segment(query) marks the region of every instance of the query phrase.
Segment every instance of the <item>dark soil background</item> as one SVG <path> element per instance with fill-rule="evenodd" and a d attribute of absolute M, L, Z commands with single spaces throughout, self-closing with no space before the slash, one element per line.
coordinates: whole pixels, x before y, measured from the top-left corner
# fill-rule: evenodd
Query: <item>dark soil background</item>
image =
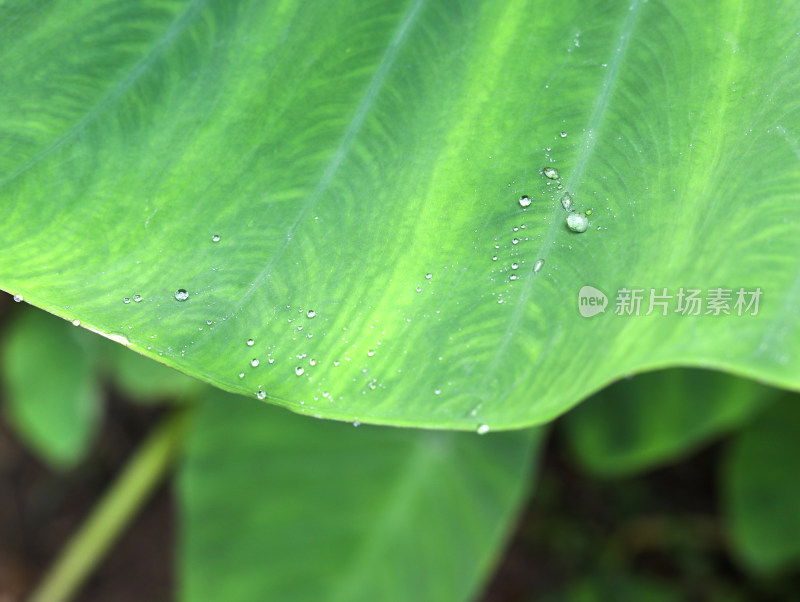
<path fill-rule="evenodd" d="M 569 588 L 584 582 L 598 588 L 597 600 L 625 600 L 632 579 L 645 579 L 668 588 L 682 601 L 737 600 L 776 602 L 795 599 L 800 586 L 797 573 L 765 583 L 743 574 L 727 556 L 716 488 L 719 444 L 678 464 L 638 478 L 602 482 L 585 475 L 572 463 L 557 432 L 547 443 L 535 496 L 519 521 L 511 541 L 481 600 L 488 601 L 565 600 Z M 0 421 L 0 602 L 22 601 L 69 537 L 83 521 L 127 459 L 160 417 L 160 410 L 131 403 L 112 395 L 107 407 L 102 434 L 88 462 L 72 472 L 57 475 L 40 463 Z M 163 484 L 78 595 L 79 602 L 173 601 L 176 583 L 172 571 L 176 532 L 175 506 L 169 486 Z"/>

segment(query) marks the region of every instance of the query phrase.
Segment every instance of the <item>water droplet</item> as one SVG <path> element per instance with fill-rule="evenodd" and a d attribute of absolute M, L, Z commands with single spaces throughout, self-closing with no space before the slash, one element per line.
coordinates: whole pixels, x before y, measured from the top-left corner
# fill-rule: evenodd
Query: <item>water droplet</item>
<path fill-rule="evenodd" d="M 263 400 L 265 399 L 267 395 L 265 391 L 263 390 L 259 390 L 256 395 L 259 400 Z"/>
<path fill-rule="evenodd" d="M 260 362 L 259 361 L 257 358 L 253 358 L 250 362 L 251 366 L 254 367 L 258 367 Z"/>
<path fill-rule="evenodd" d="M 220 241 L 220 236 L 217 234 L 216 234 L 212 236 L 212 242 L 216 242 L 215 243 Z"/>
<path fill-rule="evenodd" d="M 367 351 L 367 355 L 370 357 L 371 357 L 375 355 L 375 351 L 371 349 Z"/>
<path fill-rule="evenodd" d="M 482 424 L 478 426 L 477 430 L 477 434 L 482 435 L 487 434 L 490 430 L 490 426 L 486 424 Z"/>
<path fill-rule="evenodd" d="M 511 281 L 517 280 L 518 276 L 515 274 L 511 274 L 509 278 L 509 280 L 513 280 Z"/>
<path fill-rule="evenodd" d="M 441 389 L 438 389 L 438 388 L 434 390 L 434 392 L 436 395 L 440 395 L 441 393 Z"/>
<path fill-rule="evenodd" d="M 519 267 L 517 263 L 512 263 L 511 265 L 511 269 L 515 270 Z"/>
<path fill-rule="evenodd" d="M 310 360 L 309 358 L 309 363 L 312 367 L 316 365 L 317 363 L 317 361 L 315 359 L 311 358 Z"/>
<path fill-rule="evenodd" d="M 591 209 L 586 210 L 585 215 L 588 216 L 592 215 L 593 211 L 593 209 L 589 208 Z"/>
<path fill-rule="evenodd" d="M 429 280 L 432 279 L 432 273 L 427 273 L 425 276 L 425 278 Z"/>
<path fill-rule="evenodd" d="M 542 171 L 543 175 L 551 180 L 555 180 L 559 178 L 559 173 L 557 169 L 553 167 L 547 166 Z"/>
<path fill-rule="evenodd" d="M 179 289 L 175 292 L 174 296 L 177 301 L 181 302 L 186 301 L 189 297 L 189 293 L 184 289 Z"/>
<path fill-rule="evenodd" d="M 517 238 L 513 238 L 512 240 L 512 244 L 515 245 L 519 243 L 519 239 Z"/>
<path fill-rule="evenodd" d="M 531 200 L 529 196 L 525 195 L 524 195 L 519 198 L 519 203 L 521 207 L 526 207 L 530 206 L 532 201 Z"/>
<path fill-rule="evenodd" d="M 295 373 L 298 377 L 299 376 L 303 375 L 304 371 L 304 368 L 297 366 L 295 369 Z"/>
<path fill-rule="evenodd" d="M 138 294 L 134 294 L 132 298 L 133 301 L 137 303 L 141 302 L 143 300 L 142 296 Z"/>
<path fill-rule="evenodd" d="M 359 427 L 361 424 L 359 420 L 357 419 L 356 418 L 353 422 L 353 426 L 355 427 Z"/>
<path fill-rule="evenodd" d="M 315 317 L 316 316 L 316 312 L 313 310 L 309 310 L 306 312 L 307 318 L 309 318 L 310 319 Z"/>
<path fill-rule="evenodd" d="M 586 231 L 589 225 L 589 221 L 587 217 L 582 213 L 571 213 L 566 217 L 567 224 L 570 230 L 574 232 L 581 233 Z"/>
<path fill-rule="evenodd" d="M 566 138 L 567 136 L 567 132 L 563 131 L 560 134 L 560 135 L 562 138 Z"/>
<path fill-rule="evenodd" d="M 251 348 L 254 344 L 254 340 L 252 339 L 248 339 L 246 344 L 248 345 L 246 346 L 251 346 Z"/>
<path fill-rule="evenodd" d="M 77 327 L 81 325 L 81 321 L 76 319 L 72 321 L 72 325 Z"/>
<path fill-rule="evenodd" d="M 543 266 L 544 264 L 544 259 L 541 259 L 537 260 L 533 267 L 533 270 L 532 270 L 534 274 L 539 272 Z"/>
<path fill-rule="evenodd" d="M 422 287 L 421 286 L 417 286 L 416 288 L 416 292 L 420 293 L 422 291 Z"/>
<path fill-rule="evenodd" d="M 123 303 L 128 304 L 131 302 L 131 299 L 127 297 L 126 297 L 124 298 L 123 299 Z"/>
<path fill-rule="evenodd" d="M 573 201 L 572 197 L 569 192 L 568 192 L 563 195 L 561 202 L 563 208 L 568 211 L 571 209 Z"/>
<path fill-rule="evenodd" d="M 493 261 L 497 261 L 498 259 L 498 257 L 497 256 L 493 256 L 492 259 Z"/>
<path fill-rule="evenodd" d="M 238 376 L 240 377 L 238 378 L 243 378 L 245 377 L 245 373 L 244 372 L 240 372 Z"/>
<path fill-rule="evenodd" d="M 23 295 L 19 294 L 15 294 L 13 297 L 13 300 L 18 303 L 24 301 L 24 299 Z"/>

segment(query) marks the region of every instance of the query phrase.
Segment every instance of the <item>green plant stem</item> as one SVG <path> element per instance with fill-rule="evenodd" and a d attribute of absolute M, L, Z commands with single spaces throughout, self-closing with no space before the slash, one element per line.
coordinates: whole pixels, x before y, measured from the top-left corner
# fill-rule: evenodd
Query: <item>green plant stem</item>
<path fill-rule="evenodd" d="M 73 537 L 30 598 L 29 602 L 65 602 L 74 595 L 85 579 L 103 558 L 106 552 L 128 524 L 169 469 L 180 446 L 189 412 L 182 408 L 162 422 L 139 448 L 121 474 L 81 528 Z"/>

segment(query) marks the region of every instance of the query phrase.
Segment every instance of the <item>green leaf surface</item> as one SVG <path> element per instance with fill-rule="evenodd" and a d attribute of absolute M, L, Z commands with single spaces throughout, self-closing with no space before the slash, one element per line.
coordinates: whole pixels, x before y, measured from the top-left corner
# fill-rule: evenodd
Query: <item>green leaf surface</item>
<path fill-rule="evenodd" d="M 623 476 L 650 469 L 662 463 L 674 461 L 714 437 L 737 428 L 782 392 L 747 380 L 709 371 L 688 369 L 674 369 L 640 375 L 618 382 L 582 403 L 563 418 L 562 425 L 572 450 L 583 466 L 596 474 L 604 476 Z"/>
<path fill-rule="evenodd" d="M 56 468 L 64 469 L 76 465 L 84 456 L 90 444 L 98 422 L 100 407 L 100 395 L 95 381 L 91 350 L 93 337 L 42 311 L 30 309 L 20 313 L 4 334 L 0 359 L 4 386 L 5 414 L 18 433 L 43 459 Z"/>
<path fill-rule="evenodd" d="M 361 426 L 310 420 L 220 393 L 199 408 L 178 479 L 181 514 L 181 598 L 190 602 L 210 600 L 399 600 L 466 600 L 474 597 L 490 572 L 532 482 L 532 462 L 542 433 L 533 430 L 485 435 Z"/>
<path fill-rule="evenodd" d="M 199 0 L 53 2 L 12 0 L 0 6 L 0 226 L 0 287 L 220 388 L 253 397 L 264 389 L 270 401 L 303 413 L 362 422 L 466 429 L 519 427 L 547 421 L 624 374 L 680 365 L 721 369 L 789 388 L 800 389 L 800 280 L 797 269 L 800 244 L 800 12 L 793 0 L 762 3 L 634 0 L 630 2 L 422 0 L 324 3 Z M 717 289 L 730 290 L 729 316 L 676 314 L 680 288 L 708 297 Z M 578 311 L 578 291 L 590 284 L 609 296 L 607 311 L 586 319 Z M 569 232 L 559 199 L 568 190 L 578 211 L 593 209 L 587 233 Z M 617 290 L 642 289 L 641 315 L 614 315 Z M 763 292 L 757 314 L 736 306 L 738 290 Z M 673 297 L 649 315 L 650 290 Z M 546 164 L 560 170 L 558 183 L 539 173 Z"/>
<path fill-rule="evenodd" d="M 771 573 L 800 564 L 800 482 L 798 478 L 797 461 L 800 456 L 800 399 L 793 395 L 769 409 L 756 421 L 738 435 L 731 444 L 723 474 L 724 497 L 729 526 L 735 550 L 743 563 L 754 571 Z"/>

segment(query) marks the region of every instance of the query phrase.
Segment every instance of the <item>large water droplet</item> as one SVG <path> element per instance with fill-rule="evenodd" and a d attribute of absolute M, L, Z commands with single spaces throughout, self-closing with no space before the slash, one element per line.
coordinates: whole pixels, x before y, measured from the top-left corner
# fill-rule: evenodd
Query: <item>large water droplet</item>
<path fill-rule="evenodd" d="M 559 178 L 559 173 L 557 169 L 553 167 L 548 166 L 543 169 L 542 173 L 546 177 L 550 179 L 555 180 Z"/>
<path fill-rule="evenodd" d="M 586 231 L 589 225 L 589 221 L 587 217 L 582 213 L 570 213 L 566 219 L 568 227 L 574 232 L 581 233 Z"/>
<path fill-rule="evenodd" d="M 313 318 L 316 316 L 316 312 L 313 310 L 308 310 L 306 314 L 309 319 Z"/>
<path fill-rule="evenodd" d="M 530 206 L 532 201 L 531 200 L 529 196 L 525 195 L 524 195 L 519 198 L 519 202 L 520 206 L 525 207 L 526 207 Z"/>
<path fill-rule="evenodd" d="M 304 371 L 304 368 L 297 366 L 295 369 L 295 373 L 298 377 L 299 376 L 303 375 Z"/>
<path fill-rule="evenodd" d="M 189 293 L 184 289 L 179 289 L 175 292 L 174 296 L 177 301 L 181 302 L 186 301 L 189 297 Z"/>
<path fill-rule="evenodd" d="M 533 267 L 533 272 L 534 274 L 539 272 L 543 266 L 544 264 L 544 259 L 540 259 L 538 260 L 537 260 Z"/>
<path fill-rule="evenodd" d="M 141 302 L 143 300 L 142 296 L 138 294 L 134 294 L 132 298 L 133 301 L 137 303 Z"/>
<path fill-rule="evenodd" d="M 482 435 L 487 434 L 490 430 L 490 426 L 486 424 L 482 424 L 477 427 L 477 434 Z"/>
<path fill-rule="evenodd" d="M 259 390 L 256 395 L 259 400 L 263 400 L 265 399 L 267 395 L 265 391 L 263 390 Z"/>
<path fill-rule="evenodd" d="M 510 267 L 511 267 L 512 270 L 516 270 L 519 267 L 517 263 L 512 263 Z"/>
<path fill-rule="evenodd" d="M 15 294 L 13 297 L 13 300 L 18 303 L 24 301 L 24 299 L 23 295 L 19 294 Z"/>
<path fill-rule="evenodd" d="M 571 209 L 573 201 L 572 197 L 569 192 L 568 192 L 563 195 L 561 202 L 563 208 L 568 211 Z"/>
<path fill-rule="evenodd" d="M 258 367 L 260 363 L 258 359 L 257 358 L 253 358 L 250 362 L 251 366 L 254 367 Z"/>

